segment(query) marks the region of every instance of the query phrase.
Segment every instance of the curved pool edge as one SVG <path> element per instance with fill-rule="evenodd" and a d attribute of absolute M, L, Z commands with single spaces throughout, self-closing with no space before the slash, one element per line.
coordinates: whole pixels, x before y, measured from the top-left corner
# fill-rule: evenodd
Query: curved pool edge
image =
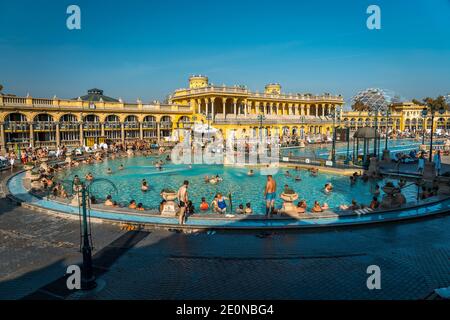
<path fill-rule="evenodd" d="M 190 217 L 184 225 L 178 225 L 178 217 L 164 217 L 156 215 L 117 212 L 95 209 L 90 209 L 90 215 L 93 222 L 103 222 L 133 225 L 143 228 L 148 227 L 170 229 L 193 229 L 250 230 L 281 230 L 330 228 L 374 224 L 417 219 L 450 213 L 450 196 L 427 203 L 423 203 L 417 206 L 367 214 L 342 217 L 335 217 L 300 219 L 286 217 L 269 219 L 265 218 L 246 217 L 238 218 L 196 217 Z M 22 171 L 11 175 L 6 180 L 5 184 L 7 192 L 6 196 L 26 208 L 36 211 L 71 219 L 78 219 L 79 208 L 35 196 L 27 191 L 23 185 L 22 176 L 26 173 Z"/>

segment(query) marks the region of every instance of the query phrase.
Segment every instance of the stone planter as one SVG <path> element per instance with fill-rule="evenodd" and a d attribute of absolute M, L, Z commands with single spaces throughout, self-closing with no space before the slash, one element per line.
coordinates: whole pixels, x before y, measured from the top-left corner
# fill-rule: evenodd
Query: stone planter
<path fill-rule="evenodd" d="M 398 188 L 397 188 L 394 186 L 385 186 L 381 188 L 383 189 L 382 190 L 387 194 L 391 195 L 398 192 Z"/>
<path fill-rule="evenodd" d="M 177 199 L 177 193 L 172 193 L 162 192 L 161 195 L 164 200 L 169 201 L 173 201 Z"/>
<path fill-rule="evenodd" d="M 32 170 L 34 167 L 34 166 L 29 164 L 25 164 L 23 167 L 23 168 L 26 172 L 25 175 L 25 179 L 29 179 L 31 178 Z"/>
<path fill-rule="evenodd" d="M 169 216 L 173 217 L 176 216 L 177 211 L 178 207 L 174 201 L 177 197 L 177 193 L 171 192 L 162 192 L 161 195 L 166 202 L 163 207 L 161 213 L 162 216 Z"/>
<path fill-rule="evenodd" d="M 288 194 L 284 193 L 283 192 L 280 196 L 281 199 L 286 202 L 292 202 L 298 199 L 298 197 L 299 197 L 297 193 Z"/>

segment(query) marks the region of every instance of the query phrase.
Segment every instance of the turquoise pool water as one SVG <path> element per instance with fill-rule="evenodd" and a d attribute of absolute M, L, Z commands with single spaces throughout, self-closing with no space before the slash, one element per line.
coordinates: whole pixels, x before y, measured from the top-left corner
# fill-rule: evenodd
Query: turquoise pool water
<path fill-rule="evenodd" d="M 246 176 L 247 169 L 243 168 L 226 167 L 219 165 L 194 165 L 191 169 L 186 165 L 165 164 L 162 172 L 156 169 L 152 162 L 159 158 L 149 157 L 135 157 L 133 158 L 110 159 L 100 164 L 86 165 L 59 173 L 58 178 L 66 181 L 66 189 L 70 189 L 69 183 L 76 174 L 83 178 L 89 171 L 97 178 L 106 178 L 112 181 L 117 187 L 117 192 L 108 184 L 104 182 L 98 182 L 92 186 L 92 193 L 98 198 L 104 198 L 110 193 L 117 202 L 125 205 L 132 199 L 143 203 L 145 208 L 157 209 L 161 200 L 160 191 L 164 188 L 170 188 L 177 190 L 185 180 L 189 180 L 189 195 L 197 210 L 203 196 L 210 203 L 216 193 L 220 192 L 227 196 L 231 193 L 234 210 L 240 204 L 250 202 L 255 213 L 264 214 L 264 198 L 263 193 L 266 177 L 260 174 L 258 169 L 255 169 L 255 175 L 251 177 Z M 332 208 L 337 209 L 342 203 L 349 204 L 353 198 L 360 203 L 370 204 L 375 183 L 358 181 L 354 186 L 350 186 L 349 177 L 321 173 L 316 177 L 311 177 L 307 171 L 291 171 L 293 176 L 298 175 L 302 178 L 302 182 L 296 182 L 293 177 L 285 177 L 283 169 L 273 176 L 277 182 L 277 197 L 281 192 L 286 183 L 299 194 L 300 198 L 306 200 L 309 208 L 316 199 L 321 203 L 325 202 Z M 217 175 L 222 177 L 223 181 L 215 186 L 204 182 L 204 175 Z M 416 186 L 409 186 L 404 191 L 406 198 L 411 199 L 415 197 L 417 190 Z M 334 186 L 334 191 L 328 195 L 323 192 L 323 188 L 326 182 L 331 182 Z M 140 182 L 145 178 L 150 186 L 149 191 L 145 193 L 140 190 Z M 276 202 L 277 207 L 281 207 L 282 200 L 278 198 Z M 126 169 L 121 171 L 117 169 L 122 163 Z M 106 174 L 107 168 L 112 168 L 113 174 Z M 380 185 L 384 185 L 384 181 L 379 181 Z"/>
<path fill-rule="evenodd" d="M 282 154 L 286 156 L 291 152 L 292 152 L 294 156 L 317 158 L 327 159 L 330 153 L 332 148 L 331 144 L 321 146 L 319 144 L 317 147 L 301 148 L 288 148 L 283 150 Z M 398 152 L 408 153 L 412 150 L 418 150 L 420 145 L 421 145 L 421 141 L 417 141 L 413 139 L 400 139 L 398 140 L 388 140 L 388 148 L 392 155 Z M 347 153 L 347 145 L 339 144 L 336 149 L 336 156 L 346 157 Z M 385 142 L 383 139 L 380 144 L 381 150 L 383 150 L 385 146 Z M 360 154 L 362 154 L 363 150 L 362 142 L 359 144 Z M 353 141 L 350 144 L 350 155 L 352 155 Z M 369 147 L 371 152 L 373 150 L 373 140 Z M 435 142 L 436 145 L 443 142 Z M 430 143 L 426 141 L 425 143 Z"/>

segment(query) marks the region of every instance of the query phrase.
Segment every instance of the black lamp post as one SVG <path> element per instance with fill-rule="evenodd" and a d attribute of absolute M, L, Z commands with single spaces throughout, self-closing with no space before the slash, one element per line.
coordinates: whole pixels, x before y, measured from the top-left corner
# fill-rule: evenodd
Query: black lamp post
<path fill-rule="evenodd" d="M 332 125 L 333 131 L 332 143 L 331 160 L 334 166 L 334 164 L 336 159 L 336 118 L 340 118 L 341 113 L 341 109 L 337 109 L 333 112 L 328 113 L 328 117 L 332 117 L 333 121 L 333 127 Z"/>
<path fill-rule="evenodd" d="M 388 137 L 389 123 L 389 119 L 391 115 L 391 111 L 388 109 L 386 109 L 386 110 L 382 112 L 382 114 L 385 119 L 385 150 L 388 150 Z"/>
<path fill-rule="evenodd" d="M 87 204 L 86 200 L 87 194 L 87 186 L 76 177 L 73 182 L 73 189 L 77 192 L 77 196 L 81 196 L 82 218 L 82 254 L 83 260 L 82 277 L 81 282 L 83 290 L 90 290 L 96 287 L 96 283 L 95 278 L 93 271 L 92 254 L 92 246 L 90 240 L 90 233 L 88 220 L 87 215 Z"/>
<path fill-rule="evenodd" d="M 265 119 L 265 118 L 264 114 L 260 114 L 258 115 L 259 127 L 260 143 L 262 143 L 262 124 Z"/>

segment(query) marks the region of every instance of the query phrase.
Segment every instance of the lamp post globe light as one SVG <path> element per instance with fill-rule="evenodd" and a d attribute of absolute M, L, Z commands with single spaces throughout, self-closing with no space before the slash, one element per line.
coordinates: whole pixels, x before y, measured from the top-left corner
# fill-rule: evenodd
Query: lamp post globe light
<path fill-rule="evenodd" d="M 368 111 L 369 115 L 374 116 L 374 127 L 376 133 L 378 130 L 378 115 L 388 111 L 391 105 L 396 102 L 400 102 L 399 98 L 395 97 L 394 93 L 388 90 L 376 88 L 369 88 L 359 92 L 352 98 L 352 105 L 355 110 L 356 106 L 363 109 L 361 111 Z M 379 145 L 379 139 L 375 134 L 374 145 L 374 156 L 378 158 L 379 156 L 379 151 L 377 146 Z"/>
<path fill-rule="evenodd" d="M 388 139 L 389 123 L 389 119 L 392 113 L 391 112 L 389 108 L 386 108 L 388 109 L 382 111 L 382 113 L 381 113 L 385 120 L 385 147 L 383 151 L 383 160 L 388 161 L 390 160 L 390 153 L 388 149 Z"/>

